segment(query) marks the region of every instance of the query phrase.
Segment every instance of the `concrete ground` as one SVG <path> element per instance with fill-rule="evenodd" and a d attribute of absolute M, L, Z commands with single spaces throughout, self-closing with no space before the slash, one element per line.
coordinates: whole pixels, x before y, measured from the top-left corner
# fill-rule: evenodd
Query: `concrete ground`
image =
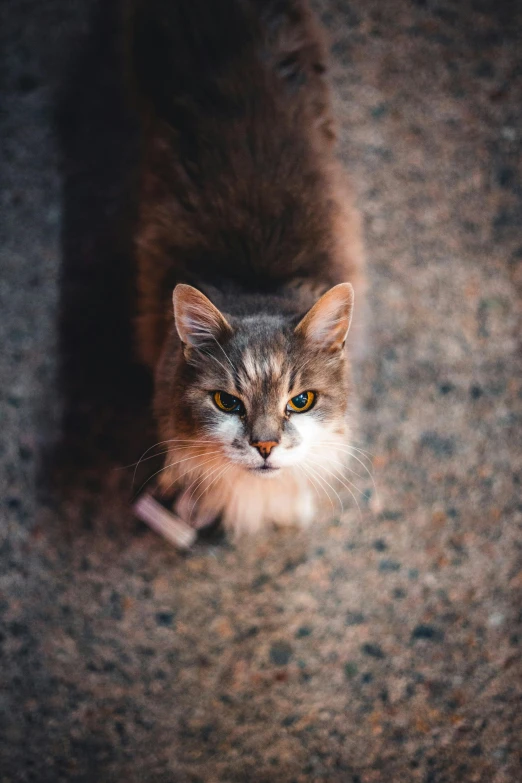
<path fill-rule="evenodd" d="M 359 373 L 359 443 L 371 453 L 376 490 L 361 465 L 359 502 L 333 523 L 304 533 L 277 532 L 235 545 L 212 537 L 183 557 L 129 515 L 132 471 L 118 470 L 153 442 L 139 404 L 147 389 L 132 367 L 124 372 L 126 336 L 120 327 L 126 305 L 115 296 L 127 268 L 132 204 L 133 128 L 121 109 L 110 53 L 113 38 L 108 9 L 89 44 L 89 0 L 20 0 L 0 7 L 1 65 L 1 371 L 0 684 L 0 781 L 171 783 L 335 781 L 343 782 L 514 783 L 522 778 L 521 639 L 521 463 L 522 379 L 520 355 L 522 83 L 520 4 L 496 0 L 323 0 L 322 13 L 332 33 L 335 89 L 343 130 L 342 147 L 365 217 L 371 288 L 371 348 Z M 60 355 L 68 357 L 59 387 L 62 399 L 81 401 L 65 420 L 69 439 L 51 471 L 60 407 L 55 379 Z M 102 359 L 86 349 L 93 344 L 107 347 Z M 69 65 L 83 51 L 83 66 Z"/>

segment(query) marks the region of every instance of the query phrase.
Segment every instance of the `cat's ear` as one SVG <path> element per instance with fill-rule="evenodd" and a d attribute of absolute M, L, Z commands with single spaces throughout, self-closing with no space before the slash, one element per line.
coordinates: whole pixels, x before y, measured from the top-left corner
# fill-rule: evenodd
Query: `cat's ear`
<path fill-rule="evenodd" d="M 331 352 L 340 351 L 344 346 L 352 318 L 354 299 L 354 292 L 351 283 L 342 283 L 335 286 L 325 293 L 308 312 L 296 327 L 295 333 L 303 337 L 308 343 L 316 348 Z"/>
<path fill-rule="evenodd" d="M 218 309 L 213 305 L 207 297 L 194 287 L 184 284 L 178 284 L 173 293 L 173 300 L 175 323 L 178 334 L 182 342 L 187 345 L 196 347 L 222 338 L 231 333 L 232 329 L 228 322 Z"/>

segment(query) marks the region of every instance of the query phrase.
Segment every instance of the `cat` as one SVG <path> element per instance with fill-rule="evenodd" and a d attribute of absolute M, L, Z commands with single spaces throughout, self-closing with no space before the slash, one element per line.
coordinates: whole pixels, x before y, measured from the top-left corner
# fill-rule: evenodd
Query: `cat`
<path fill-rule="evenodd" d="M 347 341 L 356 296 L 359 306 L 365 287 L 360 221 L 335 149 L 336 131 L 327 76 L 325 37 L 306 0 L 145 0 L 136 4 L 131 21 L 131 63 L 144 134 L 138 227 L 136 232 L 138 313 L 136 320 L 136 343 L 141 360 L 155 373 L 154 411 L 166 460 L 157 480 L 162 492 L 173 498 L 175 513 L 198 529 L 220 519 L 227 531 L 255 531 L 266 525 L 304 525 L 339 513 L 339 505 L 352 485 L 349 478 L 352 388 L 350 355 L 358 336 Z"/>

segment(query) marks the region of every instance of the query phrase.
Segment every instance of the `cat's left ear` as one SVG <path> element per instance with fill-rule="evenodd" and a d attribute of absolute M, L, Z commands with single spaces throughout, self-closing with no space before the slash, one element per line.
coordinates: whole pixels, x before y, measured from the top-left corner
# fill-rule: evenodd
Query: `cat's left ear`
<path fill-rule="evenodd" d="M 351 323 L 354 301 L 354 292 L 351 283 L 342 283 L 335 286 L 325 293 L 308 312 L 296 327 L 295 333 L 303 337 L 307 342 L 315 347 L 332 353 L 339 351 L 343 348 Z"/>
<path fill-rule="evenodd" d="M 227 320 L 205 295 L 192 286 L 184 284 L 178 284 L 173 293 L 173 300 L 175 324 L 180 339 L 185 345 L 197 347 L 207 343 L 222 339 L 231 333 L 232 329 Z"/>

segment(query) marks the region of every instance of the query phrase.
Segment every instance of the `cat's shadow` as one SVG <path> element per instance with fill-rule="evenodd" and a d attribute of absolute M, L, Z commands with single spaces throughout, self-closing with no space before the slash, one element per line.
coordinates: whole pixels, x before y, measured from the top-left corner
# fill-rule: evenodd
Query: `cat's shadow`
<path fill-rule="evenodd" d="M 139 151 L 139 127 L 127 96 L 123 70 L 123 35 L 120 3 L 110 0 L 95 7 L 88 37 L 73 57 L 56 102 L 56 129 L 60 148 L 62 183 L 62 263 L 60 283 L 58 389 L 61 411 L 61 435 L 47 464 L 43 483 L 71 497 L 77 488 L 94 479 L 110 475 L 111 467 L 131 462 L 154 441 L 150 413 L 151 378 L 134 360 L 132 326 L 135 299 L 133 248 Z"/>

